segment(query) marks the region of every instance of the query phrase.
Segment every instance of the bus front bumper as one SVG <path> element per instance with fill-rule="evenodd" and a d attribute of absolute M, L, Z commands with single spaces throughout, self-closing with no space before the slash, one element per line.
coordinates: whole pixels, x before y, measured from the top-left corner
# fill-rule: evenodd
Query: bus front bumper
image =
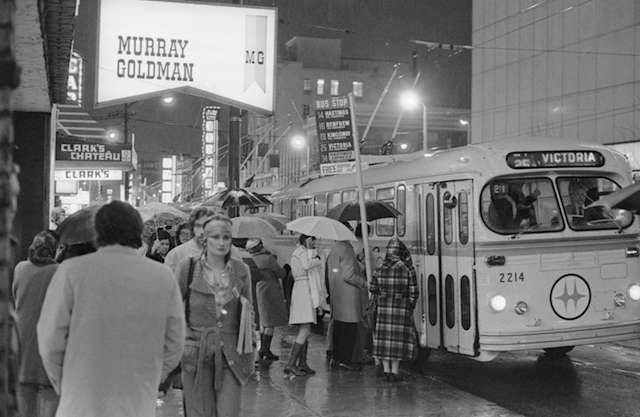
<path fill-rule="evenodd" d="M 523 332 L 497 333 L 481 333 L 479 339 L 480 351 L 508 351 L 534 349 L 602 343 L 635 339 L 640 338 L 640 320 L 631 322 L 611 323 L 604 323 L 600 325 L 579 328 L 539 330 Z"/>

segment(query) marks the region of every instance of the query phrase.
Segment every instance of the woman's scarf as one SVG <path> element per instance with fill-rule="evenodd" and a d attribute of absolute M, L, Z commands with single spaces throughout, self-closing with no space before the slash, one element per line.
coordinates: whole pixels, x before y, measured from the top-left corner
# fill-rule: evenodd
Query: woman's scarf
<path fill-rule="evenodd" d="M 386 256 L 384 261 L 383 266 L 387 268 L 393 265 L 398 262 L 400 262 L 410 269 L 414 269 L 411 257 L 410 252 L 403 242 L 396 238 L 394 238 L 389 241 L 387 245 Z"/>

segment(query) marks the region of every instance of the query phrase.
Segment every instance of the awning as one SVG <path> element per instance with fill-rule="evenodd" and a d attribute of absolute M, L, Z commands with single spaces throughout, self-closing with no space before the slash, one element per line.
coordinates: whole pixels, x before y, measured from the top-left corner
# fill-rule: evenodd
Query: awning
<path fill-rule="evenodd" d="M 72 105 L 57 104 L 58 111 L 57 122 L 57 130 L 62 132 L 68 136 L 80 138 L 97 139 L 107 139 L 107 129 L 102 126 L 80 107 Z"/>

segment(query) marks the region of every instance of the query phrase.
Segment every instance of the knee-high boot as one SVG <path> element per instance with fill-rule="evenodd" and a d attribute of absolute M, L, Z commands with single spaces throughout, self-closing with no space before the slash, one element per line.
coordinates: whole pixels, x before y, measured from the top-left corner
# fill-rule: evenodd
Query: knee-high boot
<path fill-rule="evenodd" d="M 304 344 L 294 343 L 292 347 L 290 355 L 287 364 L 284 369 L 284 374 L 292 374 L 298 376 L 302 376 L 307 374 L 300 369 L 297 365 L 299 359 L 301 355 L 303 350 Z"/>
<path fill-rule="evenodd" d="M 307 360 L 308 344 L 309 344 L 308 339 L 303 345 L 303 346 L 299 361 L 299 366 L 298 364 L 299 369 L 309 375 L 313 375 L 317 372 L 308 366 Z"/>
<path fill-rule="evenodd" d="M 259 356 L 261 360 L 279 360 L 279 356 L 274 354 L 270 349 L 271 343 L 273 336 L 266 334 L 262 334 L 261 346 Z"/>

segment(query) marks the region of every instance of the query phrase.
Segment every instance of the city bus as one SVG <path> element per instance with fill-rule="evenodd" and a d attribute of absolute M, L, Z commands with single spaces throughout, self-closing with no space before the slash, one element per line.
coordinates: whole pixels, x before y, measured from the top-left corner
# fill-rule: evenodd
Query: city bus
<path fill-rule="evenodd" d="M 630 211 L 597 207 L 597 198 L 631 185 L 631 168 L 623 155 L 604 146 L 576 143 L 556 138 L 526 137 L 495 142 L 481 143 L 423 155 L 413 160 L 370 167 L 363 172 L 366 199 L 382 200 L 394 206 L 402 215 L 395 219 L 381 219 L 372 223 L 369 238 L 374 268 L 381 263 L 388 240 L 398 236 L 410 249 L 416 270 L 420 297 L 414 315 L 421 349 L 439 349 L 470 356 L 481 361 L 490 361 L 502 352 L 543 348 L 549 355 L 563 355 L 578 345 L 635 339 L 640 335 L 640 223 Z M 290 185 L 272 195 L 273 211 L 293 218 L 309 215 L 321 215 L 342 202 L 357 200 L 355 174 L 318 178 Z M 287 262 L 295 245 L 295 236 L 279 236 L 270 243 L 282 262 Z"/>

